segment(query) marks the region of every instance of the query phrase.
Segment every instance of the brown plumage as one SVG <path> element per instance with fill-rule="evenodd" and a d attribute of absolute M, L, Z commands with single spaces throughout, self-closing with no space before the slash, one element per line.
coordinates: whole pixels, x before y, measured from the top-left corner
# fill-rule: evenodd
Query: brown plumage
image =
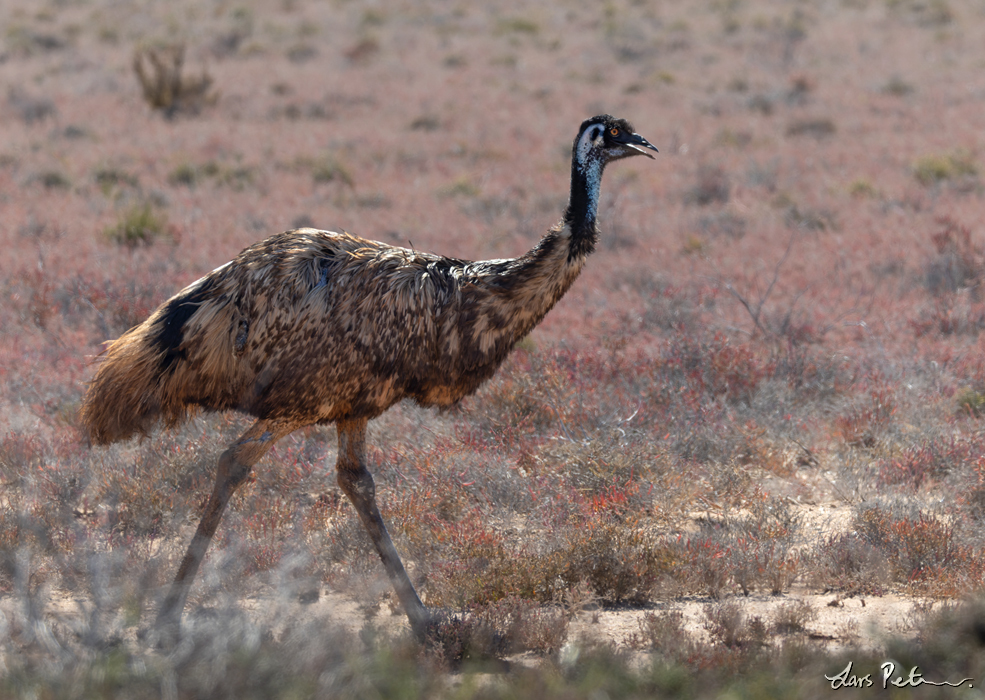
<path fill-rule="evenodd" d="M 416 632 L 423 636 L 429 617 L 405 573 L 376 507 L 373 483 L 365 462 L 366 422 L 406 397 L 426 406 L 449 407 L 477 389 L 492 374 L 514 346 L 545 316 L 575 280 L 598 237 L 595 215 L 602 172 L 608 162 L 654 149 L 624 121 L 604 115 L 583 122 L 573 146 L 571 197 L 563 219 L 528 253 L 515 259 L 474 262 L 446 258 L 337 233 L 305 228 L 278 234 L 244 250 L 238 257 L 186 287 L 107 348 L 86 394 L 80 417 L 93 443 L 104 444 L 148 433 L 160 422 L 173 427 L 195 410 L 237 410 L 258 418 L 256 423 L 220 457 L 216 484 L 202 521 L 159 615 L 159 622 L 176 631 L 185 597 L 230 496 L 277 439 L 304 425 L 335 422 L 340 435 L 338 478 L 371 536 Z"/>
<path fill-rule="evenodd" d="M 307 424 L 332 422 L 341 418 L 373 418 L 404 397 L 425 405 L 449 406 L 475 390 L 492 373 L 510 350 L 551 308 L 581 269 L 583 256 L 568 261 L 563 230 L 554 230 L 536 249 L 519 260 L 467 263 L 364 240 L 342 233 L 303 229 L 278 234 L 245 250 L 235 260 L 191 284 L 109 347 L 89 391 L 101 401 L 86 401 L 82 416 L 96 443 L 106 443 L 149 432 L 161 417 L 168 426 L 179 423 L 194 406 L 217 410 L 236 409 L 255 416 Z"/>

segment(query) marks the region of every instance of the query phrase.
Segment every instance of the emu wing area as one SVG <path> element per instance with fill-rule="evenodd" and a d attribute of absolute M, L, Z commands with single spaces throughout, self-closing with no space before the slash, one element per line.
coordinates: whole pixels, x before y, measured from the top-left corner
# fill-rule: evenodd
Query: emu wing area
<path fill-rule="evenodd" d="M 408 395 L 426 404 L 451 404 L 463 395 L 447 387 L 447 366 L 442 372 L 440 332 L 443 317 L 456 314 L 462 300 L 462 274 L 466 263 L 363 240 L 346 234 L 301 230 L 275 236 L 242 252 L 234 261 L 197 282 L 208 290 L 183 327 L 174 379 L 187 389 L 186 402 L 217 410 L 235 408 L 262 418 L 280 418 L 304 422 L 328 422 L 343 417 L 373 417 Z M 197 292 L 194 284 L 182 293 Z"/>

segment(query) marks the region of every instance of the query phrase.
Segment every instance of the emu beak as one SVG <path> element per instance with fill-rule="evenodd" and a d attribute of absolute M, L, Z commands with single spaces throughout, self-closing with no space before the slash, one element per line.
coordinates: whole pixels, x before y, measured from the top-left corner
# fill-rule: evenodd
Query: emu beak
<path fill-rule="evenodd" d="M 658 153 L 658 149 L 651 144 L 644 138 L 636 133 L 628 134 L 624 132 L 614 139 L 619 143 L 633 149 L 636 153 L 629 153 L 626 155 L 644 155 L 651 159 L 654 157 L 644 149 L 649 149 Z"/>

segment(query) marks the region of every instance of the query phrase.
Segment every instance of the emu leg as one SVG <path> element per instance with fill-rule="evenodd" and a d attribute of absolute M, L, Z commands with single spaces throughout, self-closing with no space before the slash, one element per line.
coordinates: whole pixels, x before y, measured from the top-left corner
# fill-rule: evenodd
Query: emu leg
<path fill-rule="evenodd" d="M 429 617 L 427 610 L 421 601 L 407 575 L 400 558 L 391 540 L 376 504 L 374 479 L 365 465 L 365 433 L 367 421 L 363 420 L 339 421 L 337 425 L 339 444 L 337 467 L 338 483 L 353 504 L 364 526 L 369 533 L 409 620 L 411 627 L 418 638 L 423 639 L 426 634 Z"/>
<path fill-rule="evenodd" d="M 173 639 L 177 637 L 182 612 L 188 592 L 218 526 L 228 502 L 235 491 L 247 478 L 254 464 L 267 452 L 277 439 L 291 431 L 283 426 L 276 426 L 260 419 L 220 456 L 214 488 L 194 537 L 180 565 L 176 576 L 158 614 L 156 628 Z"/>

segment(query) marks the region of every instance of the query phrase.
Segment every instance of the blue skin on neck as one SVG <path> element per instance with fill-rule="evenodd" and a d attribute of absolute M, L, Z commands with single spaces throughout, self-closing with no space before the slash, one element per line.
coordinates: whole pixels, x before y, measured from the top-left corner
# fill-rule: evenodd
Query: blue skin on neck
<path fill-rule="evenodd" d="M 598 202 L 600 194 L 600 187 L 602 176 L 602 165 L 600 161 L 596 159 L 591 159 L 584 171 L 584 175 L 587 193 L 587 199 L 585 215 L 585 224 L 590 225 L 596 221 Z"/>

